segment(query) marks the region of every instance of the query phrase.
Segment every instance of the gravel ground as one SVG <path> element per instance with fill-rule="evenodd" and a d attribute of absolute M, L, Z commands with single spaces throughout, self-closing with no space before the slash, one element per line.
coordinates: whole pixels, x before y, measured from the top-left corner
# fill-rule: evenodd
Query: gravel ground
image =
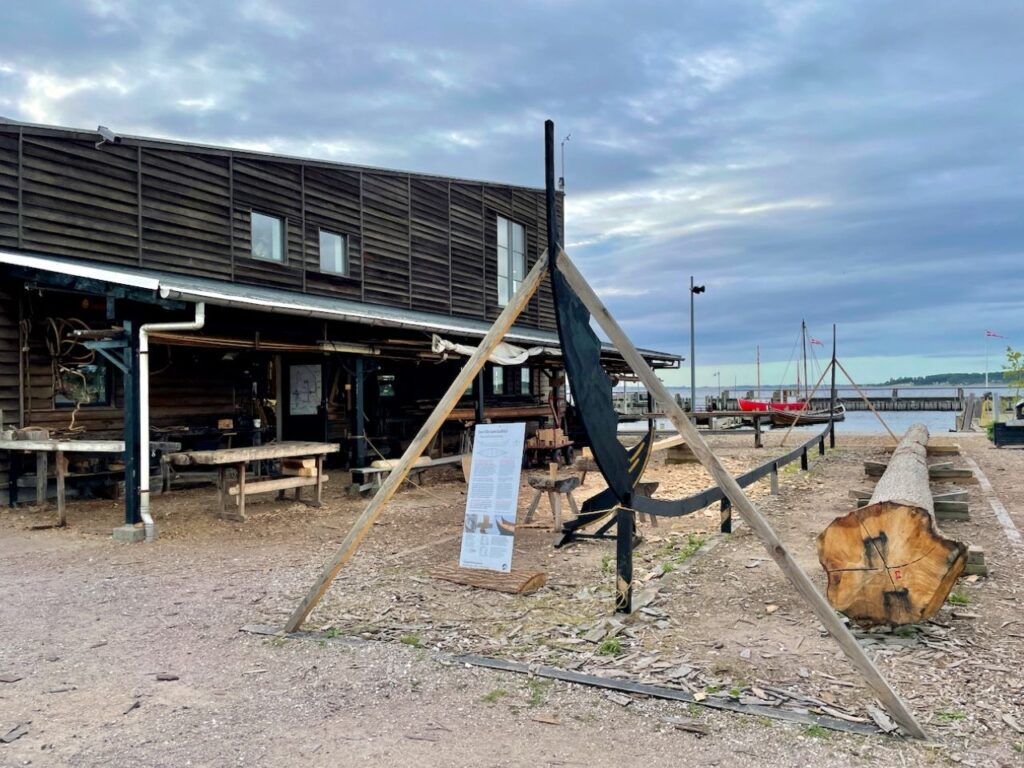
<path fill-rule="evenodd" d="M 281 625 L 364 505 L 329 485 L 325 509 L 273 501 L 251 504 L 245 525 L 215 521 L 210 488 L 179 492 L 153 501 L 162 536 L 155 545 L 119 545 L 108 538 L 120 512 L 115 502 L 74 502 L 68 530 L 31 530 L 54 512 L 22 509 L 0 513 L 0 681 L 0 717 L 0 739 L 22 727 L 25 734 L 0 747 L 0 765 L 285 766 L 372 764 L 497 766 L 540 765 L 1024 765 L 1023 625 L 1019 612 L 1021 553 L 1011 546 L 978 486 L 970 486 L 972 521 L 943 525 L 947 533 L 985 547 L 992 575 L 959 587 L 969 604 L 947 607 L 920 632 L 865 636 L 879 664 L 933 734 L 933 744 L 850 735 L 663 701 L 635 699 L 625 707 L 594 689 L 447 664 L 448 652 L 467 650 L 655 679 L 666 661 L 691 665 L 690 688 L 776 686 L 860 714 L 872 699 L 747 529 L 718 539 L 718 509 L 644 531 L 646 542 L 637 553 L 638 590 L 655 590 L 650 616 L 625 621 L 620 651 L 607 657 L 579 637 L 610 617 L 609 544 L 585 543 L 553 553 L 548 531 L 528 528 L 517 535 L 516 567 L 544 567 L 550 584 L 532 597 L 477 592 L 429 578 L 430 566 L 456 558 L 465 486 L 452 475 L 400 494 L 307 627 L 378 638 L 356 646 L 255 636 L 238 631 L 246 623 Z M 780 496 L 769 497 L 766 481 L 750 491 L 815 580 L 823 581 L 812 539 L 834 516 L 849 510 L 848 489 L 866 486 L 861 462 L 881 455 L 876 437 L 841 436 L 840 449 L 813 463 L 809 473 L 783 472 Z M 1024 528 L 1024 453 L 991 449 L 983 438 L 957 437 L 966 454 L 977 461 L 1018 527 Z M 666 467 L 657 460 L 648 471 L 666 496 L 683 495 L 710 485 L 699 466 Z M 733 472 L 757 464 L 780 449 L 776 435 L 758 452 L 737 437 L 716 438 L 715 445 Z M 688 560 L 677 557 L 693 535 L 715 543 Z M 591 474 L 580 499 L 601 488 Z M 677 728 L 703 726 L 705 735 Z"/>

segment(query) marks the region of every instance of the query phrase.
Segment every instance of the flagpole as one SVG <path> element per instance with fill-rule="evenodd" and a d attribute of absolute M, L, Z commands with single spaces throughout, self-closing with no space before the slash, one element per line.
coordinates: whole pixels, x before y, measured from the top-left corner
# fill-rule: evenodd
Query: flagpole
<path fill-rule="evenodd" d="M 987 389 L 989 386 L 989 341 L 990 337 L 987 330 L 986 332 L 985 355 L 985 388 Z"/>

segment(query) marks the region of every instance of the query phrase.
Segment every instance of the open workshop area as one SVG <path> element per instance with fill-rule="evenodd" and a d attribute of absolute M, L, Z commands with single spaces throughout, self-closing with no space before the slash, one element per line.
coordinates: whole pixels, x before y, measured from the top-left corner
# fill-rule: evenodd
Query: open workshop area
<path fill-rule="evenodd" d="M 257 496 L 242 523 L 218 519 L 211 511 L 209 486 L 154 497 L 151 509 L 161 534 L 154 545 L 126 547 L 109 537 L 124 513 L 117 501 L 99 499 L 69 504 L 68 528 L 32 529 L 53 521 L 53 509 L 18 508 L 0 513 L 0 627 L 0 722 L 27 732 L 2 748 L 5 764 L 110 766 L 130 743 L 136 763 L 153 765 L 258 763 L 291 766 L 345 762 L 472 765 L 591 765 L 628 742 L 635 760 L 673 765 L 1018 765 L 1024 720 L 1024 627 L 1019 610 L 1022 549 L 996 513 L 993 501 L 1017 522 L 1024 497 L 1020 452 L 993 449 L 983 436 L 956 435 L 955 466 L 971 466 L 989 482 L 969 485 L 969 519 L 942 521 L 944 532 L 984 548 L 988 577 L 962 577 L 953 598 L 928 622 L 894 632 L 859 632 L 857 636 L 933 737 L 924 743 L 879 734 L 870 713 L 878 703 L 746 526 L 721 535 L 719 505 L 677 520 L 639 521 L 643 542 L 635 551 L 635 612 L 614 614 L 614 541 L 579 540 L 555 551 L 546 501 L 515 538 L 515 566 L 546 571 L 548 584 L 530 595 L 512 595 L 450 583 L 432 576 L 436 565 L 457 562 L 467 487 L 456 467 L 426 476 L 420 488 L 405 484 L 307 624 L 309 640 L 239 631 L 253 625 L 279 628 L 367 503 L 328 482 L 321 508 Z M 882 437 L 843 436 L 823 458 L 811 450 L 806 473 L 796 461 L 779 471 L 777 496 L 767 477 L 746 489 L 800 563 L 822 585 L 813 539 L 837 515 L 853 508 L 849 491 L 872 487 L 864 463 L 887 459 Z M 463 653 L 686 692 L 701 701 L 686 703 L 457 662 Z M 666 496 L 689 496 L 713 484 L 698 464 L 666 464 L 659 450 L 646 473 Z M 709 439 L 728 469 L 736 475 L 785 451 L 779 430 L 758 451 L 747 436 Z M 862 735 L 776 718 L 814 714 L 877 733 Z M 591 472 L 576 493 L 581 501 L 604 484 Z M 769 714 L 736 714 L 706 705 L 764 708 Z M 518 497 L 522 517 L 532 494 L 525 481 Z"/>

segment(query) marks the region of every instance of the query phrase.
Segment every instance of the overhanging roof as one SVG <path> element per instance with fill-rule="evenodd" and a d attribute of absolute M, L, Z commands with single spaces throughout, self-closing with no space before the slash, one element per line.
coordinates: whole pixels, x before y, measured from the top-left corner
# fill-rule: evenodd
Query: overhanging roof
<path fill-rule="evenodd" d="M 253 311 L 313 318 L 481 338 L 490 330 L 491 322 L 381 305 L 368 304 L 347 299 L 313 295 L 278 289 L 141 269 L 132 267 L 107 265 L 40 254 L 0 250 L 0 263 L 31 270 L 67 275 L 151 292 L 162 298 L 209 304 Z M 554 332 L 514 325 L 504 337 L 511 341 L 536 345 L 559 346 L 558 336 Z M 680 356 L 640 349 L 644 357 L 669 365 L 681 360 Z M 605 352 L 617 353 L 611 344 L 603 344 Z"/>

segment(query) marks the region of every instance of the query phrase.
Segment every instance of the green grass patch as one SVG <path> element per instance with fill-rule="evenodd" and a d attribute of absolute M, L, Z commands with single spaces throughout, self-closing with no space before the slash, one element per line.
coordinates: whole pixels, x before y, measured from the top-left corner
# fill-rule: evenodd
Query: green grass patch
<path fill-rule="evenodd" d="M 490 691 L 482 697 L 482 702 L 489 704 L 497 703 L 500 699 L 507 696 L 508 693 L 505 689 L 497 688 Z"/>
<path fill-rule="evenodd" d="M 602 557 L 601 566 L 601 574 L 607 576 L 614 573 L 614 559 L 610 554 L 606 554 Z"/>
<path fill-rule="evenodd" d="M 417 634 L 408 634 L 407 635 L 403 635 L 399 638 L 399 642 L 406 645 L 417 648 L 423 647 L 422 641 Z"/>
<path fill-rule="evenodd" d="M 331 627 L 323 633 L 323 637 L 327 639 L 331 639 L 336 638 L 342 635 L 342 630 L 337 627 Z"/>
<path fill-rule="evenodd" d="M 612 656 L 616 656 L 621 655 L 623 651 L 621 639 L 617 637 L 610 637 L 603 640 L 598 647 L 597 652 L 599 655 Z"/>
<path fill-rule="evenodd" d="M 949 602 L 955 605 L 966 605 L 971 603 L 971 599 L 967 594 L 960 590 L 952 592 L 948 598 Z"/>
<path fill-rule="evenodd" d="M 956 710 L 944 710 L 937 713 L 937 720 L 942 723 L 950 723 L 962 721 L 966 719 L 966 715 L 964 712 Z"/>
<path fill-rule="evenodd" d="M 826 728 L 816 724 L 812 724 L 804 728 L 803 735 L 813 738 L 828 738 L 830 734 Z"/>
<path fill-rule="evenodd" d="M 527 703 L 528 708 L 538 708 L 544 705 L 546 701 L 552 681 L 538 678 L 530 678 L 527 681 L 528 696 Z"/>

